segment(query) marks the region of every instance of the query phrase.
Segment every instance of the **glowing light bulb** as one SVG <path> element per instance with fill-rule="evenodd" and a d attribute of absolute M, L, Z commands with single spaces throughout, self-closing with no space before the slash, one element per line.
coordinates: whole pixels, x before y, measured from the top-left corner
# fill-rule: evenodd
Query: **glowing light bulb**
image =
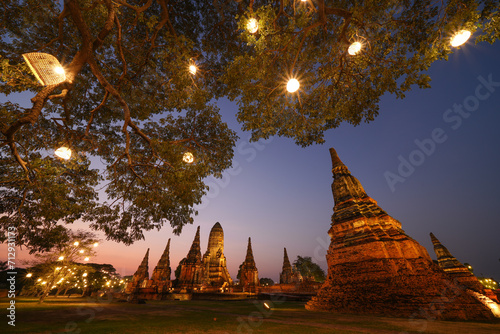
<path fill-rule="evenodd" d="M 65 71 L 63 67 L 61 66 L 55 66 L 53 69 L 56 74 L 61 75 L 65 75 Z"/>
<path fill-rule="evenodd" d="M 191 152 L 188 152 L 184 153 L 183 157 L 183 161 L 190 164 L 194 162 L 194 156 Z"/>
<path fill-rule="evenodd" d="M 355 42 L 351 44 L 348 49 L 348 53 L 351 55 L 355 55 L 361 50 L 362 46 L 363 45 L 359 42 Z"/>
<path fill-rule="evenodd" d="M 57 259 L 60 261 L 64 260 L 64 256 L 61 256 Z"/>
<path fill-rule="evenodd" d="M 77 242 L 76 240 L 73 245 L 76 246 L 80 245 L 79 244 L 78 240 Z"/>
<path fill-rule="evenodd" d="M 297 79 L 293 78 L 288 81 L 287 86 L 286 88 L 288 92 L 292 93 L 297 91 L 299 89 L 300 85 L 299 81 Z"/>
<path fill-rule="evenodd" d="M 189 66 L 189 72 L 193 75 L 195 75 L 197 71 L 197 67 L 196 66 L 192 64 L 192 65 Z"/>
<path fill-rule="evenodd" d="M 89 257 L 85 257 L 84 260 L 85 261 L 89 261 L 90 258 Z"/>
<path fill-rule="evenodd" d="M 467 30 L 462 30 L 458 32 L 452 37 L 450 42 L 452 47 L 457 47 L 465 43 L 470 37 L 471 36 L 471 32 Z"/>
<path fill-rule="evenodd" d="M 252 34 L 256 33 L 257 32 L 259 27 L 258 25 L 258 21 L 254 18 L 250 18 L 247 23 L 246 27 L 248 31 Z"/>
<path fill-rule="evenodd" d="M 89 274 L 85 273 L 82 273 L 84 274 L 81 276 L 85 277 Z"/>
<path fill-rule="evenodd" d="M 60 147 L 55 151 L 55 155 L 61 158 L 66 160 L 70 159 L 71 155 L 71 149 L 70 149 L 66 147 Z"/>
<path fill-rule="evenodd" d="M 97 242 L 96 241 L 93 245 L 93 247 L 98 247 L 99 243 Z"/>
<path fill-rule="evenodd" d="M 27 275 L 26 273 L 26 277 L 30 278 L 31 276 L 32 278 L 32 273 L 28 273 Z"/>
<path fill-rule="evenodd" d="M 84 252 L 84 250 L 82 249 L 78 251 L 80 252 L 79 253 L 83 254 Z"/>

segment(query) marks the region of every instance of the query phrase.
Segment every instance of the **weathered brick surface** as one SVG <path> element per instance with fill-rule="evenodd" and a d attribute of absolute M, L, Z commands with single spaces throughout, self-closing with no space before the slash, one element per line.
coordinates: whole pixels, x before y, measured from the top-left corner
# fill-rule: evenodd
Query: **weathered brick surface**
<path fill-rule="evenodd" d="M 226 258 L 224 255 L 224 236 L 223 229 L 218 221 L 212 228 L 209 235 L 208 246 L 202 260 L 204 269 L 203 276 L 203 285 L 209 287 L 221 287 L 224 285 L 232 285 L 232 280 L 228 272 L 226 265 Z"/>
<path fill-rule="evenodd" d="M 302 277 L 300 273 L 293 266 L 293 269 L 291 265 L 288 257 L 286 248 L 284 248 L 284 258 L 283 263 L 282 270 L 280 274 L 280 284 L 287 284 L 298 283 L 302 282 Z"/>
<path fill-rule="evenodd" d="M 144 283 L 148 281 L 149 279 L 148 265 L 149 257 L 149 247 L 142 261 L 137 270 L 134 274 L 131 281 L 128 283 L 125 289 L 125 293 L 129 294 L 134 293 L 141 287 L 143 287 Z"/>
<path fill-rule="evenodd" d="M 259 283 L 258 272 L 253 255 L 251 244 L 251 240 L 249 237 L 248 242 L 247 251 L 245 259 L 241 266 L 240 277 L 240 286 L 246 291 L 250 290 L 254 290 L 258 288 L 260 284 Z"/>
<path fill-rule="evenodd" d="M 358 180 L 352 176 L 347 168 L 338 157 L 334 149 L 330 149 L 332 160 L 334 181 L 332 187 L 335 204 L 330 231 L 331 243 L 327 253 L 328 271 L 327 279 L 317 295 L 305 307 L 311 310 L 325 310 L 350 313 L 363 313 L 415 318 L 438 319 L 493 319 L 491 312 L 446 275 L 431 259 L 425 248 L 406 234 L 401 228 L 401 223 L 390 216 L 377 205 L 376 201 L 369 197 Z"/>
<path fill-rule="evenodd" d="M 180 263 L 181 267 L 181 271 L 179 276 L 178 285 L 180 288 L 185 289 L 197 288 L 201 287 L 203 276 L 203 266 L 201 258 L 200 235 L 200 227 L 198 226 L 196 234 L 190 249 L 187 256 Z"/>
<path fill-rule="evenodd" d="M 152 287 L 159 293 L 168 292 L 171 285 L 171 279 L 170 281 L 171 273 L 170 262 L 169 258 L 170 242 L 170 238 L 169 238 L 165 249 L 161 257 L 153 271 L 151 278 L 152 282 Z"/>
<path fill-rule="evenodd" d="M 433 233 L 430 233 L 431 240 L 432 240 L 438 263 L 439 267 L 452 279 L 458 282 L 459 284 L 479 293 L 486 294 L 484 287 L 479 281 L 462 263 L 458 261 L 440 241 L 435 237 Z"/>

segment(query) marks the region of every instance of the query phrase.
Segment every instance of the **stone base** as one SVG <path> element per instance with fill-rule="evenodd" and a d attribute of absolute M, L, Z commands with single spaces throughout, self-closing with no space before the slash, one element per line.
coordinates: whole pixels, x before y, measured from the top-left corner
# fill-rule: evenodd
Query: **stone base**
<path fill-rule="evenodd" d="M 408 259 L 386 259 L 340 264 L 330 268 L 331 272 L 328 279 L 314 298 L 306 304 L 306 309 L 331 311 L 343 313 L 370 314 L 389 316 L 415 318 L 424 318 L 430 320 L 488 320 L 494 318 L 489 309 L 479 303 L 462 288 L 447 278 L 437 265 L 424 258 Z"/>

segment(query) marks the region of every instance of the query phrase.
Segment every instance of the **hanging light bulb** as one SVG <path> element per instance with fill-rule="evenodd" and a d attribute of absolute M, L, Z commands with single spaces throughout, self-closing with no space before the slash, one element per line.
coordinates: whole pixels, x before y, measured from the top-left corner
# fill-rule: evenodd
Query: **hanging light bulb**
<path fill-rule="evenodd" d="M 190 152 L 185 152 L 183 156 L 183 161 L 186 163 L 190 164 L 194 162 L 194 155 Z"/>
<path fill-rule="evenodd" d="M 197 71 L 197 69 L 196 65 L 192 64 L 189 66 L 189 70 L 190 74 L 195 75 Z"/>
<path fill-rule="evenodd" d="M 286 88 L 288 92 L 293 93 L 295 92 L 299 89 L 300 85 L 299 81 L 297 79 L 293 78 L 288 81 L 287 86 Z"/>
<path fill-rule="evenodd" d="M 90 258 L 89 257 L 85 257 L 84 260 L 85 261 L 89 261 Z"/>
<path fill-rule="evenodd" d="M 96 241 L 93 245 L 94 249 L 96 247 L 98 247 L 99 243 L 97 242 Z"/>
<path fill-rule="evenodd" d="M 59 62 L 55 57 L 49 54 L 45 53 L 33 52 L 35 53 L 29 53 L 23 54 L 23 57 L 33 73 L 39 82 L 43 85 L 51 85 L 58 84 L 65 81 L 66 79 L 65 73 L 64 69 Z"/>
<path fill-rule="evenodd" d="M 64 260 L 64 256 L 61 255 L 58 259 L 60 261 Z"/>
<path fill-rule="evenodd" d="M 78 240 L 77 242 L 76 240 L 73 245 L 76 246 L 80 245 L 79 244 Z"/>
<path fill-rule="evenodd" d="M 32 277 L 32 273 L 27 273 L 29 274 L 26 274 L 27 279 L 28 278 Z"/>
<path fill-rule="evenodd" d="M 59 75 L 64 75 L 65 77 L 65 71 L 63 67 L 61 66 L 55 66 L 53 69 L 54 72 Z"/>
<path fill-rule="evenodd" d="M 57 149 L 54 154 L 59 157 L 66 160 L 70 159 L 71 155 L 71 149 L 68 148 L 63 146 Z"/>
<path fill-rule="evenodd" d="M 458 32 L 452 37 L 450 42 L 452 47 L 457 47 L 465 43 L 470 37 L 471 36 L 471 32 L 467 30 L 462 30 Z"/>
<path fill-rule="evenodd" d="M 361 50 L 362 46 L 363 45 L 359 42 L 355 42 L 351 44 L 348 49 L 348 53 L 351 55 L 355 55 Z"/>
<path fill-rule="evenodd" d="M 258 21 L 254 18 L 250 18 L 247 23 L 246 27 L 249 33 L 253 34 L 257 32 L 259 28 Z"/>

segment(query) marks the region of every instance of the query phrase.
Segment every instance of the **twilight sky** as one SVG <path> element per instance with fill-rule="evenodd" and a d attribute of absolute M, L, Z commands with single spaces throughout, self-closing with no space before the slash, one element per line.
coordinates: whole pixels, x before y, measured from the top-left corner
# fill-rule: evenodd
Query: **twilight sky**
<path fill-rule="evenodd" d="M 287 248 L 291 262 L 299 255 L 310 256 L 326 270 L 325 254 L 329 244 L 328 232 L 333 206 L 331 165 L 328 148 L 334 147 L 353 175 L 358 178 L 368 194 L 390 215 L 401 222 L 406 233 L 428 249 L 431 257 L 436 259 L 428 233 L 433 232 L 459 261 L 470 263 L 477 275 L 500 279 L 500 63 L 500 43 L 475 45 L 470 41 L 447 60 L 435 63 L 430 70 L 432 88 L 424 90 L 414 89 L 402 101 L 386 94 L 380 105 L 380 114 L 373 122 L 355 127 L 343 125 L 326 133 L 326 144 L 300 148 L 289 139 L 276 138 L 256 143 L 248 143 L 249 134 L 239 131 L 240 139 L 236 146 L 232 169 L 226 171 L 223 179 L 209 179 L 210 190 L 193 225 L 186 226 L 180 236 L 173 235 L 169 226 L 145 234 L 145 239 L 130 246 L 102 240 L 98 255 L 92 262 L 112 264 L 123 275 L 133 274 L 146 252 L 150 248 L 149 270 L 150 274 L 162 254 L 168 238 L 172 238 L 170 257 L 172 272 L 190 248 L 197 226 L 201 226 L 202 255 L 206 250 L 210 229 L 217 222 L 221 223 L 225 236 L 225 254 L 230 275 L 235 279 L 238 267 L 245 258 L 248 237 L 252 238 L 253 253 L 261 277 L 269 277 L 278 281 L 283 259 L 283 247 Z M 224 100 L 219 103 L 224 120 L 235 130 L 240 128 L 235 119 L 236 104 Z M 5 259 L 7 253 L 5 245 L 0 245 L 0 259 Z M 27 258 L 27 250 L 17 251 L 18 259 Z M 85 228 L 82 223 L 74 227 Z"/>

